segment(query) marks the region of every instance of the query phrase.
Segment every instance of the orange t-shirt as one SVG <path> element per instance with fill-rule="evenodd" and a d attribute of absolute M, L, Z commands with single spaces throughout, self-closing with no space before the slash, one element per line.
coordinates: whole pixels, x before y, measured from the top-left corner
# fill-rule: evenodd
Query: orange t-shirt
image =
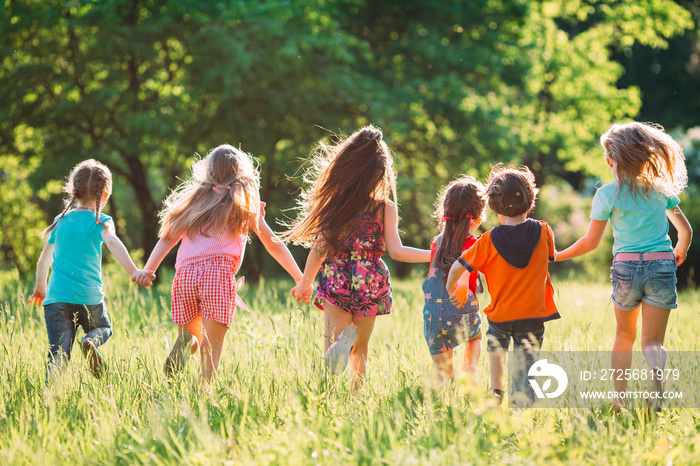
<path fill-rule="evenodd" d="M 470 272 L 481 271 L 485 276 L 491 301 L 484 311 L 489 320 L 500 323 L 525 320 L 543 322 L 561 317 L 554 301 L 554 292 L 548 272 L 548 262 L 555 257 L 554 235 L 547 223 L 540 221 L 541 229 L 539 240 L 535 243 L 527 264 L 522 269 L 510 264 L 498 251 L 491 236 L 495 229 L 481 235 L 475 244 L 461 255 L 461 259 L 468 264 L 467 268 Z M 509 225 L 504 228 L 515 228 Z M 531 219 L 526 222 L 536 222 Z"/>

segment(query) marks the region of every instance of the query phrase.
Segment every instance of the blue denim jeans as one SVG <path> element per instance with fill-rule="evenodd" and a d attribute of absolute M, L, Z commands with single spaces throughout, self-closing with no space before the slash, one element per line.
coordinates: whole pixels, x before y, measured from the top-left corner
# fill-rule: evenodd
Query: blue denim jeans
<path fill-rule="evenodd" d="M 677 267 L 674 260 L 653 260 L 644 262 L 634 261 L 615 261 L 611 269 L 611 279 L 613 287 L 612 300 L 615 306 L 621 310 L 630 311 L 636 309 L 643 302 L 662 309 L 677 309 L 676 274 Z"/>
<path fill-rule="evenodd" d="M 112 333 L 111 322 L 104 303 L 93 305 L 85 305 L 66 303 L 51 303 L 44 306 L 45 318 L 49 344 L 47 377 L 56 369 L 60 369 L 66 361 L 70 360 L 71 351 L 75 338 L 78 326 L 82 327 L 86 337 L 92 338 L 95 346 L 99 346 L 108 340 Z"/>
<path fill-rule="evenodd" d="M 510 364 L 510 377 L 511 381 L 510 394 L 511 403 L 517 406 L 526 406 L 535 401 L 536 397 L 529 380 L 528 373 L 536 358 L 542 345 L 545 331 L 545 326 L 543 322 L 516 322 L 496 323 L 489 320 L 489 328 L 487 332 L 487 352 L 508 351 L 512 338 L 514 350 Z"/>

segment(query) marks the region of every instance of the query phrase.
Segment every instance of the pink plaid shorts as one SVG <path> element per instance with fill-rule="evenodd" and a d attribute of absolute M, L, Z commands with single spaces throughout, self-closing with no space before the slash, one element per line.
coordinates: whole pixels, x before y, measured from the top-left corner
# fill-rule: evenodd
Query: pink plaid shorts
<path fill-rule="evenodd" d="M 243 282 L 243 278 L 236 282 L 235 275 L 239 268 L 241 260 L 226 256 L 213 256 L 203 260 L 183 265 L 177 270 L 173 282 L 171 298 L 172 302 L 172 319 L 174 324 L 183 325 L 188 323 L 198 316 L 221 323 L 230 328 L 236 305 L 247 310 L 236 292 Z"/>

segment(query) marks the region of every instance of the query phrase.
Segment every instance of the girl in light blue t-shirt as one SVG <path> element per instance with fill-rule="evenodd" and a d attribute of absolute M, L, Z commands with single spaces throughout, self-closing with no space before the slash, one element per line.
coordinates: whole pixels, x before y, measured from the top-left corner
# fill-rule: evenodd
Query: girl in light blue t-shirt
<path fill-rule="evenodd" d="M 556 256 L 558 261 L 582 255 L 593 250 L 600 244 L 608 221 L 613 229 L 614 239 L 613 251 L 614 257 L 611 273 L 613 288 L 612 299 L 615 309 L 617 327 L 612 356 L 612 366 L 615 374 L 626 374 L 625 369 L 630 369 L 638 315 L 642 313 L 641 347 L 651 372 L 648 379 L 650 392 L 649 407 L 657 410 L 663 397 L 662 376 L 666 361 L 666 352 L 663 343 L 670 310 L 676 308 L 676 268 L 685 261 L 692 236 L 690 224 L 680 209 L 678 195 L 686 188 L 688 179 L 683 150 L 661 127 L 635 122 L 616 124 L 601 136 L 601 143 L 605 150 L 605 160 L 616 180 L 598 189 L 593 201 L 590 226 L 586 235 Z M 620 394 L 628 389 L 626 377 L 614 377 L 615 393 Z M 674 249 L 668 235 L 669 219 L 678 232 L 678 240 Z M 616 409 L 623 407 L 624 398 L 617 395 L 613 403 Z"/>
<path fill-rule="evenodd" d="M 118 261 L 133 278 L 140 272 L 133 263 L 126 248 L 116 235 L 111 217 L 100 212 L 111 194 L 112 186 L 111 173 L 105 165 L 91 159 L 82 162 L 73 169 L 64 190 L 70 195 L 64 210 L 41 235 L 46 242 L 37 264 L 36 286 L 28 302 L 38 305 L 43 304 L 49 343 L 47 379 L 69 359 L 78 325 L 83 328 L 85 335 L 81 341 L 82 350 L 88 360 L 92 374 L 98 378 L 104 373 L 105 363 L 97 348 L 112 335 L 111 323 L 103 300 L 104 296 L 101 277 L 101 246 L 103 241 Z M 52 265 L 52 272 L 47 284 L 48 272 Z"/>

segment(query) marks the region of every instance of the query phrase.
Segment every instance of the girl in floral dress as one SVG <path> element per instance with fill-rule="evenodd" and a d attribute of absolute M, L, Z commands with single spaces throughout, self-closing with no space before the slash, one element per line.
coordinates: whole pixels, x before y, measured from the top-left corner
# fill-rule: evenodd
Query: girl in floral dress
<path fill-rule="evenodd" d="M 364 382 L 369 342 L 377 316 L 391 313 L 392 295 L 388 270 L 381 257 L 386 250 L 393 260 L 413 263 L 429 261 L 431 251 L 403 246 L 398 231 L 398 213 L 396 203 L 395 173 L 391 156 L 380 129 L 368 125 L 332 147 L 321 142 L 311 161 L 310 169 L 305 178 L 309 183 L 300 198 L 300 216 L 284 236 L 295 243 L 311 247 L 302 279 L 291 292 L 297 299 L 309 303 L 313 293 L 313 281 L 319 271 L 320 275 L 314 304 L 324 311 L 324 337 L 325 358 L 331 372 L 335 374 L 342 373 L 349 361 L 353 372 L 352 389 L 358 389 Z M 395 201 L 388 200 L 391 192 Z"/>

